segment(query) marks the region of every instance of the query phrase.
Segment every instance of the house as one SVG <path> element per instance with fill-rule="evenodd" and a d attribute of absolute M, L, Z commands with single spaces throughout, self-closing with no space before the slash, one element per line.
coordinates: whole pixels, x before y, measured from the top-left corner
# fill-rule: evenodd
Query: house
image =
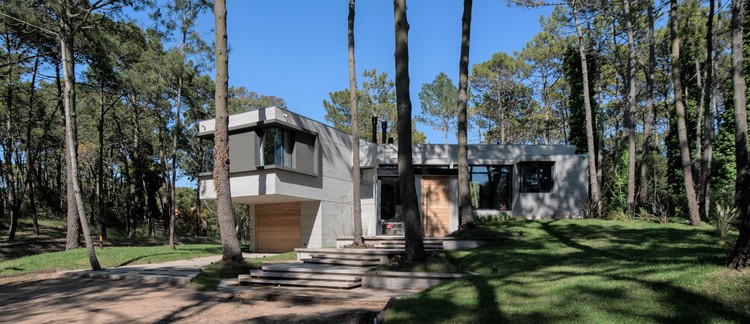
<path fill-rule="evenodd" d="M 336 237 L 352 235 L 351 198 L 352 184 L 351 180 L 352 136 L 322 123 L 274 106 L 229 116 L 230 183 L 233 202 L 250 205 L 252 222 L 253 250 L 261 252 L 289 251 L 300 246 L 312 248 L 334 246 Z M 468 153 L 473 207 L 477 215 L 484 216 L 502 213 L 527 217 L 574 217 L 588 198 L 587 155 L 575 155 L 575 147 L 555 145 L 470 145 Z M 440 237 L 458 229 L 458 201 L 457 145 L 421 144 L 413 146 L 414 167 L 425 235 Z M 397 172 L 397 147 L 392 144 L 377 144 L 360 140 L 362 221 L 364 235 L 404 235 Z M 211 171 L 200 175 L 200 199 L 216 199 L 216 193 Z M 198 137 L 210 139 L 213 135 L 215 120 L 200 121 Z"/>

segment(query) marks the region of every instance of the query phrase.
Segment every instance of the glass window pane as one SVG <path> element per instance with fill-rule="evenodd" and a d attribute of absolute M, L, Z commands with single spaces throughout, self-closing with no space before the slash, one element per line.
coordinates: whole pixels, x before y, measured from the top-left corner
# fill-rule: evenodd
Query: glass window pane
<path fill-rule="evenodd" d="M 470 186 L 472 197 L 472 207 L 479 209 L 490 209 L 507 210 L 511 208 L 511 178 L 512 180 L 511 166 L 470 166 Z"/>

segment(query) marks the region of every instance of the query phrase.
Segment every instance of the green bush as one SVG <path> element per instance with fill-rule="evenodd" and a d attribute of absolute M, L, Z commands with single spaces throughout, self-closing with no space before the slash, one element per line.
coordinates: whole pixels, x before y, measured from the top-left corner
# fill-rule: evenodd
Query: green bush
<path fill-rule="evenodd" d="M 735 225 L 735 220 L 739 213 L 736 207 L 732 206 L 725 206 L 718 203 L 716 207 L 716 212 L 711 215 L 711 222 L 720 238 L 723 242 L 725 240 L 732 229 Z"/>

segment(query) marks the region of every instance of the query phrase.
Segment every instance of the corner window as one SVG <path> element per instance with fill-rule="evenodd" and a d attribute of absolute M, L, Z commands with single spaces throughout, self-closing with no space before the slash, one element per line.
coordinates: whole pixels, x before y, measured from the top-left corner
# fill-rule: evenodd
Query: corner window
<path fill-rule="evenodd" d="M 258 166 L 268 166 L 272 165 L 281 166 L 292 167 L 291 151 L 293 147 L 292 143 L 293 141 L 293 133 L 280 128 L 273 127 L 271 128 L 263 129 L 256 132 L 259 138 L 259 143 Z"/>
<path fill-rule="evenodd" d="M 507 210 L 511 210 L 511 188 L 512 170 L 510 165 L 494 165 L 481 166 L 473 165 L 469 167 L 470 177 L 470 187 L 472 202 L 472 206 L 476 209 L 486 209 Z"/>
<path fill-rule="evenodd" d="M 554 168 L 554 162 L 525 162 L 519 164 L 519 169 L 521 181 L 520 191 L 525 193 L 538 192 L 551 192 L 554 184 L 553 174 Z"/>
<path fill-rule="evenodd" d="M 262 129 L 256 130 L 257 140 L 257 145 L 256 149 L 258 153 L 257 160 L 257 167 L 283 167 L 295 170 L 311 173 L 317 173 L 317 155 L 315 145 L 316 139 L 315 135 L 293 130 L 277 127 L 270 127 Z"/>

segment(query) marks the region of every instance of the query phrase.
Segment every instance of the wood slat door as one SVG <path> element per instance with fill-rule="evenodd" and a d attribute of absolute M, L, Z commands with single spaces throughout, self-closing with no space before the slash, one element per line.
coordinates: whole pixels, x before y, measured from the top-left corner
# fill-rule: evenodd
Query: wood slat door
<path fill-rule="evenodd" d="M 424 177 L 422 180 L 422 201 L 423 223 L 423 228 L 425 236 L 443 237 L 449 233 L 450 217 L 450 177 L 444 176 L 442 177 Z"/>
<path fill-rule="evenodd" d="M 301 211 L 299 202 L 292 202 L 290 203 L 261 204 L 255 205 L 255 248 L 256 252 L 288 252 L 301 246 L 301 224 L 300 219 Z"/>

